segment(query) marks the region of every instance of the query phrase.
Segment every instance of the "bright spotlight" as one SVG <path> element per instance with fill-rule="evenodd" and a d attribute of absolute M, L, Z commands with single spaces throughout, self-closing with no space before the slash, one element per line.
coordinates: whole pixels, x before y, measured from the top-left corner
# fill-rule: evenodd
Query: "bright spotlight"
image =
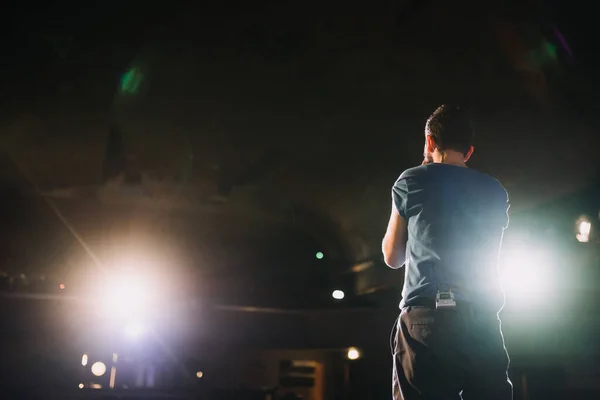
<path fill-rule="evenodd" d="M 320 260 L 324 258 L 324 256 L 323 252 L 317 252 L 316 254 L 316 258 Z"/>
<path fill-rule="evenodd" d="M 578 220 L 577 225 L 577 230 L 576 237 L 578 241 L 582 243 L 586 243 L 589 242 L 591 230 L 591 223 L 587 218 L 583 217 L 582 217 Z"/>
<path fill-rule="evenodd" d="M 104 363 L 100 362 L 95 362 L 91 367 L 91 371 L 95 376 L 99 377 L 105 374 L 106 372 L 106 366 Z"/>
<path fill-rule="evenodd" d="M 129 322 L 125 328 L 125 332 L 128 337 L 133 338 L 138 338 L 144 334 L 145 330 L 144 326 L 140 323 L 136 321 L 134 322 Z"/>
<path fill-rule="evenodd" d="M 197 371 L 196 375 L 198 379 L 199 379 L 203 377 L 203 372 L 201 371 Z"/>
<path fill-rule="evenodd" d="M 88 362 L 88 355 L 83 353 L 81 362 L 82 366 L 86 366 Z"/>
<path fill-rule="evenodd" d="M 537 299 L 543 298 L 543 294 L 554 291 L 553 272 L 553 257 L 551 249 L 542 248 L 538 248 L 534 245 L 522 245 L 517 247 L 507 247 L 503 254 L 501 268 L 502 266 L 502 285 L 508 297 L 519 298 L 522 304 L 528 304 Z"/>
<path fill-rule="evenodd" d="M 345 297 L 345 293 L 341 290 L 334 290 L 332 293 L 332 297 L 337 300 L 340 300 L 344 298 Z"/>
<path fill-rule="evenodd" d="M 347 354 L 347 358 L 350 360 L 355 360 L 359 359 L 361 355 L 359 350 L 356 348 L 354 347 L 352 347 L 348 349 Z"/>
<path fill-rule="evenodd" d="M 84 384 L 82 383 L 81 383 L 78 385 L 79 389 L 83 389 L 84 388 Z"/>
<path fill-rule="evenodd" d="M 129 276 L 121 276 L 106 283 L 98 294 L 100 303 L 100 311 L 103 316 L 114 318 L 126 318 L 137 317 L 152 309 L 150 303 L 154 300 L 153 296 L 156 292 L 149 282 L 141 277 Z"/>

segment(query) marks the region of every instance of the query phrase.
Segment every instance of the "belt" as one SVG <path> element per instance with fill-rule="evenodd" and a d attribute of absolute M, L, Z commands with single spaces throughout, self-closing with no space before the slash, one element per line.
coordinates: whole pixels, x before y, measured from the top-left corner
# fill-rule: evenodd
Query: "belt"
<path fill-rule="evenodd" d="M 473 314 L 484 314 L 497 315 L 498 311 L 491 307 L 479 306 L 475 306 L 470 302 L 463 302 L 457 300 L 456 309 L 462 310 L 466 310 Z M 405 307 L 416 307 L 429 308 L 436 309 L 435 299 L 429 298 L 417 298 L 410 301 L 410 304 L 406 304 Z"/>
<path fill-rule="evenodd" d="M 415 299 L 405 306 L 410 307 L 429 308 L 436 309 L 436 300 L 431 298 L 419 298 Z M 472 304 L 468 302 L 458 302 L 458 300 L 455 308 L 465 310 L 473 310 Z M 453 309 L 454 307 L 448 308 Z"/>
<path fill-rule="evenodd" d="M 429 298 L 418 298 L 410 301 L 410 304 L 407 304 L 404 306 L 409 307 L 421 307 L 434 308 L 436 307 L 435 303 L 436 305 L 435 299 Z"/>

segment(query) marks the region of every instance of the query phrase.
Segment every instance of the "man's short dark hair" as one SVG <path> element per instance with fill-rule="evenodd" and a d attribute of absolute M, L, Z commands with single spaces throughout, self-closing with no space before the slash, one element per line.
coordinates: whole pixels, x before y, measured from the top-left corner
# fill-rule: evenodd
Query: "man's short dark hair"
<path fill-rule="evenodd" d="M 454 150 L 466 155 L 472 145 L 474 136 L 474 130 L 467 111 L 462 106 L 444 104 L 436 109 L 426 122 L 425 134 L 431 136 L 436 144 L 438 150 L 442 152 L 448 150 Z"/>

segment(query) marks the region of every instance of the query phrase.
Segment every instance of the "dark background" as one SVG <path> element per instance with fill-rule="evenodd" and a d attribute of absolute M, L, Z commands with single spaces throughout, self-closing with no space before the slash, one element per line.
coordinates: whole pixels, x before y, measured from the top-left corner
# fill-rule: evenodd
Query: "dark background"
<path fill-rule="evenodd" d="M 220 304 L 298 309 L 331 308 L 331 288 L 342 287 L 348 292 L 347 306 L 389 307 L 393 316 L 402 276 L 368 285 L 367 296 L 354 295 L 358 278 L 350 269 L 362 261 L 380 263 L 380 243 L 389 214 L 391 185 L 402 170 L 421 162 L 424 121 L 443 102 L 459 102 L 471 108 L 476 129 L 476 152 L 469 165 L 496 176 L 509 190 L 514 218 L 569 195 L 590 198 L 589 189 L 598 183 L 598 61 L 596 23 L 591 4 L 571 1 L 418 1 L 322 2 L 310 1 L 210 2 L 194 5 L 176 1 L 139 6 L 129 2 L 6 4 L 1 16 L 0 145 L 2 152 L 2 187 L 0 267 L 10 281 L 45 279 L 43 293 L 61 294 L 56 285 L 64 282 L 72 293 L 82 295 L 98 269 L 131 252 L 153 259 L 153 267 L 173 281 L 182 297 L 199 297 Z M 134 71 L 138 86 L 123 88 L 128 71 Z M 20 301 L 11 301 L 2 312 L 19 314 Z M 558 218 L 556 210 L 547 219 Z"/>

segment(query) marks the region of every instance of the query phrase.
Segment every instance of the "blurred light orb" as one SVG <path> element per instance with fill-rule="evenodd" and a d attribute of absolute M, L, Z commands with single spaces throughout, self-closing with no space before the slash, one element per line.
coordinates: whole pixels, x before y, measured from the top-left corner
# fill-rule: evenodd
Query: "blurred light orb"
<path fill-rule="evenodd" d="M 345 293 L 341 290 L 337 289 L 332 292 L 332 297 L 337 300 L 341 300 L 345 297 Z"/>
<path fill-rule="evenodd" d="M 203 376 L 203 372 L 201 371 L 197 371 L 196 376 L 198 379 L 202 378 Z"/>
<path fill-rule="evenodd" d="M 100 362 L 96 362 L 91 366 L 91 370 L 92 374 L 98 377 L 103 376 L 106 372 L 106 366 L 104 363 Z"/>
<path fill-rule="evenodd" d="M 354 347 L 352 347 L 348 349 L 347 354 L 347 358 L 350 360 L 355 360 L 359 359 L 361 355 L 359 350 L 356 348 Z"/>
<path fill-rule="evenodd" d="M 125 319 L 138 317 L 151 310 L 151 303 L 154 295 L 158 289 L 154 287 L 148 281 L 139 276 L 117 276 L 113 279 L 106 282 L 98 294 L 98 298 L 101 316 L 109 318 Z"/>
<path fill-rule="evenodd" d="M 142 82 L 144 77 L 140 69 L 136 67 L 133 67 L 127 71 L 123 76 L 121 80 L 121 93 L 130 94 L 135 94 L 137 93 Z"/>
<path fill-rule="evenodd" d="M 316 258 L 320 260 L 324 258 L 324 254 L 321 252 L 317 252 L 316 254 Z"/>
<path fill-rule="evenodd" d="M 144 325 L 137 321 L 132 321 L 127 324 L 125 328 L 125 334 L 129 337 L 134 339 L 137 338 L 141 337 L 145 332 L 145 330 Z"/>
<path fill-rule="evenodd" d="M 521 307 L 536 307 L 545 301 L 546 296 L 553 293 L 557 284 L 555 271 L 557 260 L 552 247 L 544 247 L 531 243 L 523 243 L 519 245 L 507 245 L 501 254 L 501 277 L 502 287 L 506 294 L 507 301 L 513 302 Z"/>
<path fill-rule="evenodd" d="M 576 226 L 576 238 L 579 242 L 584 243 L 589 242 L 591 230 L 592 226 L 590 220 L 583 216 L 578 219 Z"/>

